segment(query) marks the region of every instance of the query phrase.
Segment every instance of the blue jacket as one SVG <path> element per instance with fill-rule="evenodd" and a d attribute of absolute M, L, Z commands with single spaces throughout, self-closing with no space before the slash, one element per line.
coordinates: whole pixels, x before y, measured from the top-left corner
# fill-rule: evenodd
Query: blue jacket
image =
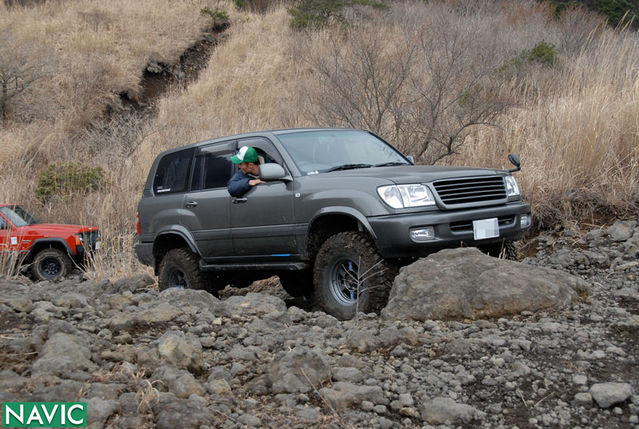
<path fill-rule="evenodd" d="M 240 197 L 251 189 L 251 185 L 249 185 L 249 180 L 253 179 L 242 171 L 238 169 L 236 173 L 232 176 L 227 185 L 228 191 L 231 196 L 236 197 Z"/>

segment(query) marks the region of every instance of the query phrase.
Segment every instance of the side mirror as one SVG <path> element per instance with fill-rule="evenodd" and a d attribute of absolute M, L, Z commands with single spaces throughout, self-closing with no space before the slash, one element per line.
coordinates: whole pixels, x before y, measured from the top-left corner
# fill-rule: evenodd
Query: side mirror
<path fill-rule="evenodd" d="M 515 172 L 521 170 L 519 157 L 515 154 L 510 153 L 508 156 L 509 161 L 517 168 L 509 170 L 507 171 L 510 173 Z"/>
<path fill-rule="evenodd" d="M 287 181 L 293 180 L 286 172 L 282 166 L 276 163 L 266 163 L 259 166 L 260 173 L 259 178 L 265 181 L 282 180 Z"/>

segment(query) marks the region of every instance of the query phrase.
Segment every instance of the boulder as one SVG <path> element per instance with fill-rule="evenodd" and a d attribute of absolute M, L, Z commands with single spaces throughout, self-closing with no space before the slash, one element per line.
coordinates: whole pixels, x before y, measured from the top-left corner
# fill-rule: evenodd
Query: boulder
<path fill-rule="evenodd" d="M 357 406 L 363 402 L 368 401 L 374 404 L 379 404 L 384 405 L 388 404 L 388 400 L 385 396 L 381 386 L 362 386 L 347 382 L 337 382 L 330 388 L 322 388 L 319 392 L 322 398 L 328 401 L 335 409 L 342 409 Z"/>
<path fill-rule="evenodd" d="M 160 358 L 178 367 L 197 371 L 201 368 L 203 363 L 202 348 L 198 338 L 192 334 L 185 334 L 181 331 L 167 331 L 158 341 L 158 351 Z"/>
<path fill-rule="evenodd" d="M 625 241 L 629 239 L 633 236 L 634 230 L 636 223 L 632 221 L 622 221 L 618 220 L 612 225 L 607 230 L 608 234 L 613 241 L 617 242 L 621 242 Z"/>
<path fill-rule="evenodd" d="M 473 420 L 482 418 L 484 413 L 471 406 L 464 404 L 460 404 L 449 398 L 441 397 L 426 401 L 422 405 L 421 414 L 424 421 L 436 425 L 443 424 L 446 422 L 453 424 L 463 423 L 468 424 Z"/>
<path fill-rule="evenodd" d="M 79 379 L 87 379 L 89 376 L 86 372 L 94 371 L 97 367 L 91 360 L 91 353 L 88 347 L 80 337 L 63 333 L 56 333 L 46 342 L 40 355 L 33 365 L 32 372 L 35 375 L 55 375 L 62 378 Z"/>
<path fill-rule="evenodd" d="M 626 383 L 610 382 L 606 383 L 602 383 L 594 384 L 590 389 L 590 394 L 597 404 L 602 408 L 608 408 L 615 404 L 623 402 L 632 396 L 632 388 L 630 384 Z"/>
<path fill-rule="evenodd" d="M 284 301 L 276 296 L 260 293 L 249 293 L 245 296 L 233 296 L 224 301 L 224 315 L 229 317 L 238 316 L 246 316 L 263 315 L 275 312 L 286 312 L 286 305 Z"/>
<path fill-rule="evenodd" d="M 297 347 L 272 364 L 269 371 L 269 375 L 272 386 L 273 393 L 307 393 L 318 387 L 322 383 L 331 379 L 331 371 L 327 357 L 320 352 L 303 347 Z"/>
<path fill-rule="evenodd" d="M 423 321 L 437 319 L 444 320 L 490 318 L 516 314 L 526 311 L 565 307 L 577 301 L 580 296 L 588 293 L 588 284 L 577 277 L 555 270 L 487 256 L 474 247 L 442 250 L 401 269 L 394 282 L 387 307 L 381 313 L 386 319 Z"/>

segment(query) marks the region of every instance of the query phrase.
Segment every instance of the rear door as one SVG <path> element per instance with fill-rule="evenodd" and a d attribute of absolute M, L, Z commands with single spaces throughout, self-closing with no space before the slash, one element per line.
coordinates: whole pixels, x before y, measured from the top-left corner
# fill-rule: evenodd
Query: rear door
<path fill-rule="evenodd" d="M 152 190 L 141 199 L 139 207 L 140 221 L 144 223 L 143 231 L 152 240 L 155 235 L 164 230 L 178 230 L 180 225 L 180 213 L 183 206 L 184 194 L 188 188 L 191 166 L 195 149 L 191 148 L 171 153 L 164 156 L 159 162 L 154 175 Z"/>
<path fill-rule="evenodd" d="M 184 195 L 181 223 L 191 232 L 204 260 L 232 255 L 233 250 L 231 233 L 230 212 L 231 198 L 227 190 L 227 184 L 231 176 L 233 165 L 230 159 L 236 148 L 236 141 L 230 141 L 200 148 L 195 156 L 190 191 Z"/>
<path fill-rule="evenodd" d="M 284 260 L 292 258 L 297 254 L 297 249 L 293 226 L 294 220 L 293 200 L 294 198 L 293 183 L 280 180 L 256 186 L 240 198 L 232 198 L 230 212 L 232 230 L 234 254 L 241 257 L 258 257 L 269 260 Z M 279 153 L 267 138 L 250 138 L 238 141 L 238 147 L 245 146 L 254 147 L 263 158 L 265 162 L 276 162 L 288 170 Z"/>

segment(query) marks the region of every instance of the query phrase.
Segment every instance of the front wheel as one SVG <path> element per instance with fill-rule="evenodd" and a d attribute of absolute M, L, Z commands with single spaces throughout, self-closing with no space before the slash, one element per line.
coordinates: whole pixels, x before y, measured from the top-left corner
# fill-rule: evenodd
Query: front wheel
<path fill-rule="evenodd" d="M 370 312 L 379 310 L 386 304 L 396 271 L 395 267 L 380 256 L 374 244 L 365 233 L 357 232 L 342 232 L 329 237 L 322 245 L 316 257 L 314 267 L 314 300 L 325 311 L 339 319 L 344 320 L 353 318 L 357 312 Z"/>
<path fill-rule="evenodd" d="M 158 286 L 161 291 L 170 288 L 195 289 L 206 289 L 207 284 L 205 274 L 199 268 L 199 258 L 187 248 L 176 248 L 168 251 L 164 256 L 160 264 L 158 276 Z"/>
<path fill-rule="evenodd" d="M 72 268 L 72 262 L 67 254 L 59 249 L 52 248 L 48 248 L 40 251 L 35 257 L 33 263 L 33 274 L 38 280 L 45 281 L 55 281 L 63 278 L 71 272 Z"/>

